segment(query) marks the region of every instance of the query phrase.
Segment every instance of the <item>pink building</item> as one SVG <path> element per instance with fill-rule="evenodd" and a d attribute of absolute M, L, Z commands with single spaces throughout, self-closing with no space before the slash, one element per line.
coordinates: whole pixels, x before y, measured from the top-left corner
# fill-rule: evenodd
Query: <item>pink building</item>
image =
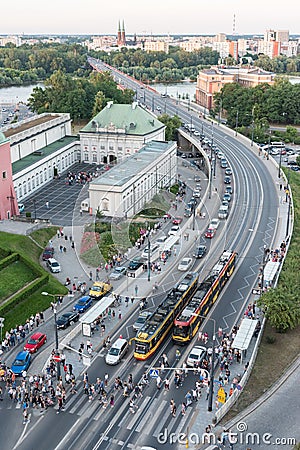
<path fill-rule="evenodd" d="M 12 169 L 10 149 L 10 145 L 9 141 L 1 131 L 0 134 L 0 220 L 9 219 L 15 215 L 19 215 L 19 212 L 17 200 L 12 178 Z"/>

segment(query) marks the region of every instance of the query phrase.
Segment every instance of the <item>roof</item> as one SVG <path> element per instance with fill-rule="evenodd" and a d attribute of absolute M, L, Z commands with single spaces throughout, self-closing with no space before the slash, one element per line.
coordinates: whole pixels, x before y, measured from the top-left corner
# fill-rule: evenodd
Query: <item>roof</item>
<path fill-rule="evenodd" d="M 41 162 L 44 158 L 57 151 L 78 140 L 78 137 L 74 136 L 67 136 L 60 139 L 36 151 L 17 161 L 12 164 L 12 169 L 13 175 L 34 164 L 37 162 Z"/>
<path fill-rule="evenodd" d="M 0 144 L 1 144 L 7 141 L 8 140 L 2 132 L 0 132 Z"/>
<path fill-rule="evenodd" d="M 122 186 L 139 173 L 141 173 L 162 154 L 174 145 L 173 141 L 168 142 L 158 141 L 151 141 L 143 146 L 140 150 L 106 172 L 95 179 L 90 184 L 90 186 L 95 185 L 99 185 Z"/>
<path fill-rule="evenodd" d="M 109 295 L 111 296 L 104 297 L 99 301 L 82 316 L 79 320 L 82 323 L 90 324 L 92 323 L 110 307 L 113 303 L 115 299 L 114 295 Z"/>
<path fill-rule="evenodd" d="M 257 324 L 259 320 L 248 319 L 250 318 L 244 318 L 242 321 L 237 333 L 232 343 L 232 348 L 234 349 L 243 350 L 247 350 L 249 346 L 251 340 Z"/>
<path fill-rule="evenodd" d="M 50 121 L 56 118 L 60 117 L 60 114 L 45 114 L 29 120 L 20 124 L 11 124 L 9 128 L 4 132 L 7 138 L 29 129 L 33 128 L 33 127 Z"/>
<path fill-rule="evenodd" d="M 109 102 L 106 107 L 95 116 L 80 132 L 83 133 L 87 132 L 110 133 L 124 133 L 130 135 L 139 135 L 143 136 L 165 127 L 163 123 L 156 119 L 154 115 L 140 106 L 136 103 L 130 104 L 113 104 L 113 102 Z"/>

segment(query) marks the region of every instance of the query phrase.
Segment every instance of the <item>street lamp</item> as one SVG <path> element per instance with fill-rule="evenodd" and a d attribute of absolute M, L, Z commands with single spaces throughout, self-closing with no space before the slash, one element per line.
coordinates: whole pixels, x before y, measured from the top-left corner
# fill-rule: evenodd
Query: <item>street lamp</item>
<path fill-rule="evenodd" d="M 151 270 L 150 266 L 151 262 L 150 257 L 151 250 L 151 246 L 149 234 L 150 234 L 148 228 L 148 222 L 146 222 L 146 234 L 148 242 L 147 247 L 148 251 L 147 262 L 147 266 L 148 280 L 150 283 L 151 277 Z"/>
<path fill-rule="evenodd" d="M 58 337 L 57 318 L 57 302 L 55 302 L 53 306 L 54 319 L 55 339 L 55 352 L 56 356 L 59 356 L 59 344 Z M 61 375 L 60 360 L 57 359 L 56 363 L 57 367 L 57 380 L 59 380 Z M 61 296 L 60 294 L 51 294 L 47 292 L 42 292 L 42 295 L 54 297 L 55 298 Z"/>
<path fill-rule="evenodd" d="M 235 136 L 237 136 L 238 122 L 239 111 L 237 109 L 236 117 L 236 121 L 235 132 Z"/>
<path fill-rule="evenodd" d="M 210 382 L 209 387 L 208 406 L 208 411 L 211 412 L 212 410 L 213 393 L 214 375 L 214 370 L 215 350 L 216 330 L 216 320 L 212 318 L 209 318 L 205 316 L 198 314 L 193 313 L 192 315 L 198 317 L 213 321 L 213 334 L 212 341 L 213 339 L 213 344 L 212 349 L 213 347 L 212 355 L 210 371 Z"/>

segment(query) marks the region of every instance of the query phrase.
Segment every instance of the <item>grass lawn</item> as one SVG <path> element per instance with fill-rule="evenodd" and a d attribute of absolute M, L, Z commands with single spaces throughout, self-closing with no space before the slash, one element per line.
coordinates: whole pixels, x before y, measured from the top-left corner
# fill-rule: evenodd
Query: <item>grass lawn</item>
<path fill-rule="evenodd" d="M 4 331 L 16 326 L 20 324 L 24 324 L 26 321 L 33 313 L 34 316 L 36 312 L 43 311 L 48 308 L 53 300 L 52 296 L 45 296 L 40 293 L 44 291 L 53 294 L 67 294 L 67 290 L 66 287 L 61 285 L 54 277 L 50 276 L 49 282 L 42 287 L 33 294 L 21 304 L 16 306 L 15 308 L 12 307 L 10 311 L 6 315 L 5 313 Z"/>
<path fill-rule="evenodd" d="M 287 368 L 298 356 L 300 347 L 300 327 L 283 334 L 278 333 L 267 323 L 260 346 L 255 364 L 247 384 L 244 388 L 236 403 L 229 412 L 221 421 L 225 423 L 242 411 L 256 400 L 269 389 L 284 372 Z M 268 343 L 274 339 L 274 343 Z"/>
<path fill-rule="evenodd" d="M 15 293 L 36 278 L 36 276 L 28 266 L 21 261 L 16 261 L 1 270 L 0 275 L 1 279 L 0 290 L 0 304 L 7 298 Z"/>

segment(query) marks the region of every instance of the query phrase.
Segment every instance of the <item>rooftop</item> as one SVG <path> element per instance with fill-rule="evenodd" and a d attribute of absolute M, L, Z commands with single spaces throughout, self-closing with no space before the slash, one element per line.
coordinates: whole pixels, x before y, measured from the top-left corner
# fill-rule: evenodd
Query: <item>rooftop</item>
<path fill-rule="evenodd" d="M 157 157 L 164 153 L 175 144 L 173 142 L 151 141 L 143 146 L 139 151 L 108 171 L 101 175 L 92 182 L 92 184 L 102 185 L 121 186 L 127 183 L 127 181 L 146 169 L 149 165 L 157 159 Z"/>
<path fill-rule="evenodd" d="M 32 119 L 32 120 L 25 121 L 20 124 L 21 125 L 17 124 L 15 126 L 11 125 L 10 129 L 5 130 L 4 133 L 6 138 L 10 137 L 24 131 L 30 129 L 35 126 L 48 122 L 60 116 L 59 114 L 48 114 L 46 115 L 42 115 Z"/>
<path fill-rule="evenodd" d="M 113 104 L 113 102 L 109 102 L 104 109 L 97 114 L 80 132 L 83 133 L 88 132 L 113 133 L 120 132 L 131 135 L 140 135 L 142 136 L 165 127 L 163 123 L 156 119 L 154 115 L 140 106 L 136 103 L 130 104 Z"/>
<path fill-rule="evenodd" d="M 42 160 L 47 156 L 68 145 L 78 140 L 77 136 L 67 136 L 60 139 L 45 147 L 44 147 L 17 161 L 12 164 L 12 169 L 13 175 L 32 165 Z"/>

